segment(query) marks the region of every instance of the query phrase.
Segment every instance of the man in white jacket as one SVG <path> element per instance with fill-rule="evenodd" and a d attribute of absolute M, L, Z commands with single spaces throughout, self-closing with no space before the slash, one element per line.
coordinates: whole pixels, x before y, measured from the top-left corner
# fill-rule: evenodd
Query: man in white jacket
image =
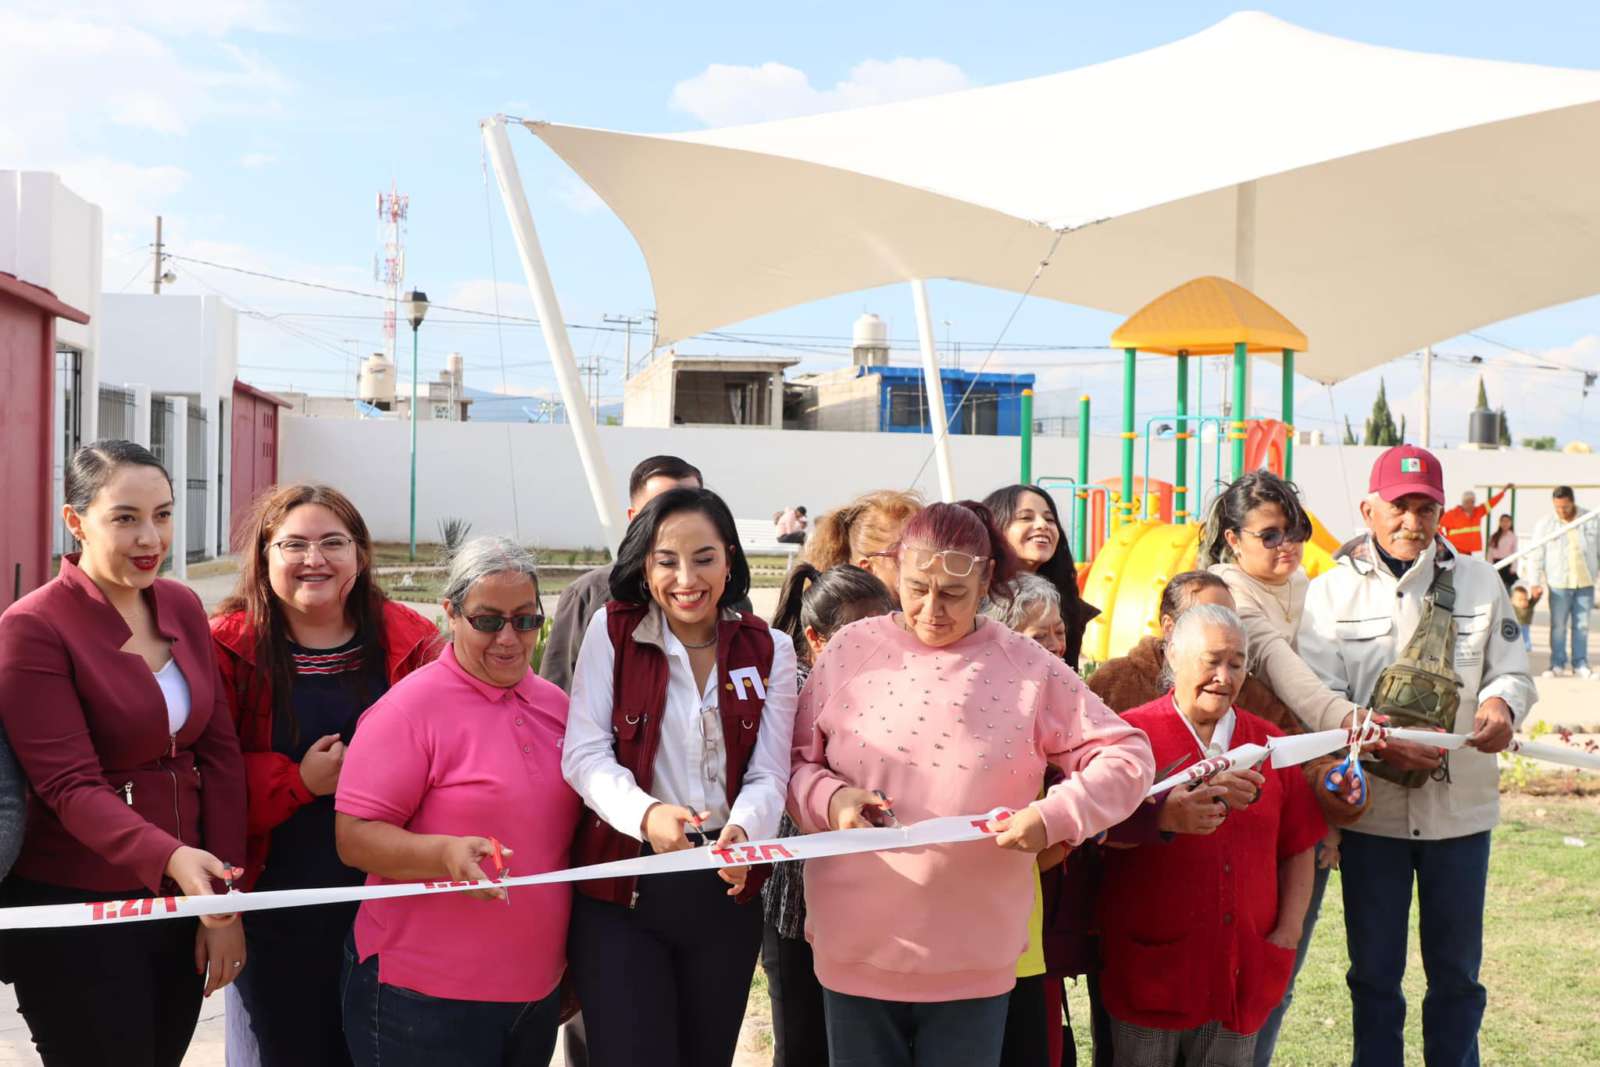
<path fill-rule="evenodd" d="M 1397 769 L 1433 772 L 1418 789 L 1370 775 L 1371 803 L 1362 821 L 1344 835 L 1341 870 L 1351 964 L 1346 978 L 1352 994 L 1355 1062 L 1380 1067 L 1404 1064 L 1403 1034 L 1406 1004 L 1400 987 L 1405 967 L 1413 880 L 1418 898 L 1422 954 L 1429 983 L 1423 1006 L 1424 1061 L 1430 1067 L 1477 1065 L 1477 1035 L 1487 997 L 1478 977 L 1482 953 L 1482 924 L 1491 831 L 1498 821 L 1497 753 L 1505 748 L 1536 698 L 1518 628 L 1505 589 L 1488 563 L 1455 553 L 1437 533 L 1444 500 L 1439 460 L 1423 449 L 1400 445 L 1381 454 L 1372 470 L 1369 495 L 1360 507 L 1369 532 L 1339 549 L 1337 566 L 1311 583 L 1299 635 L 1299 653 L 1331 688 L 1368 707 L 1380 675 L 1398 658 L 1416 630 L 1437 569 L 1450 571 L 1456 639 L 1452 657 L 1462 700 L 1452 729 L 1471 738 L 1446 760 L 1443 749 L 1392 741 L 1380 757 Z"/>

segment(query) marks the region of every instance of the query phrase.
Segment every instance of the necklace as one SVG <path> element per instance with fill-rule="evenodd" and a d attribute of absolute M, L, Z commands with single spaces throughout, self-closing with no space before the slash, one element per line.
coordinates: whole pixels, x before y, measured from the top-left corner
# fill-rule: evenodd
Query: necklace
<path fill-rule="evenodd" d="M 717 635 L 714 633 L 711 639 L 703 643 L 691 643 L 680 638 L 680 642 L 686 649 L 697 650 L 703 650 L 711 647 L 715 645 L 717 641 Z"/>

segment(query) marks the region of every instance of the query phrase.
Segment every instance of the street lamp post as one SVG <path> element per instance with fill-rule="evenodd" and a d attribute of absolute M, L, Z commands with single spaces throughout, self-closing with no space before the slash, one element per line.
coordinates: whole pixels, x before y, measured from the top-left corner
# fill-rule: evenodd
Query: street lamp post
<path fill-rule="evenodd" d="M 429 304 L 425 293 L 414 290 L 404 294 L 402 299 L 407 306 L 409 321 L 413 331 L 413 355 L 411 369 L 410 424 L 410 488 L 409 557 L 413 562 L 416 558 L 417 443 L 418 399 L 418 330 L 425 317 Z"/>

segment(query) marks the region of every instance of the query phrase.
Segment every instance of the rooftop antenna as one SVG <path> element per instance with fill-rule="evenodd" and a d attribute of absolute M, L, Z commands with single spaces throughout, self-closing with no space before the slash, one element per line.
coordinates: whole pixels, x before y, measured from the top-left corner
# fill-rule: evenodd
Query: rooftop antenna
<path fill-rule="evenodd" d="M 396 324 L 400 290 L 405 272 L 405 256 L 404 245 L 409 204 L 409 196 L 399 193 L 393 178 L 389 193 L 380 192 L 377 197 L 380 251 L 374 258 L 374 277 L 385 285 L 387 304 L 384 316 L 385 357 L 390 363 L 394 363 L 396 352 Z"/>

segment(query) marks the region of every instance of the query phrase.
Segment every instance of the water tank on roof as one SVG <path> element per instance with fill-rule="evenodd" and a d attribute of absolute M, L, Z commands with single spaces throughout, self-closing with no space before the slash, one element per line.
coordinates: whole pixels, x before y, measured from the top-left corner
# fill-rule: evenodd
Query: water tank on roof
<path fill-rule="evenodd" d="M 864 313 L 856 320 L 853 329 L 852 363 L 859 366 L 884 366 L 888 364 L 889 346 L 886 323 L 874 313 Z"/>
<path fill-rule="evenodd" d="M 1498 448 L 1500 444 L 1500 413 L 1486 408 L 1472 410 L 1469 414 L 1469 427 L 1468 440 L 1470 444 L 1483 448 Z"/>
<path fill-rule="evenodd" d="M 381 353 L 374 353 L 362 362 L 359 374 L 358 396 L 361 400 L 377 405 L 386 410 L 392 404 L 395 394 L 395 365 Z"/>

